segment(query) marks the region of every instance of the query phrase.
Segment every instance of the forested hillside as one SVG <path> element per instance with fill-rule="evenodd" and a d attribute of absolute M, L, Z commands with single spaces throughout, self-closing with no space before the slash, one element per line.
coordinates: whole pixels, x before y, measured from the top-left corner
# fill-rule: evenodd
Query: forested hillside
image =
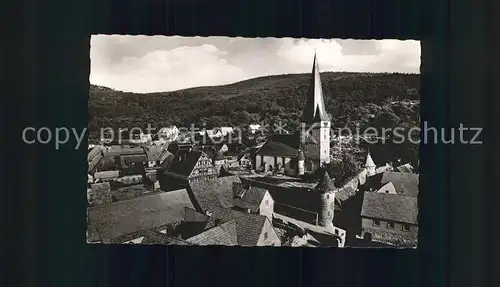
<path fill-rule="evenodd" d="M 272 123 L 281 120 L 291 129 L 297 126 L 301 113 L 306 101 L 310 77 L 309 73 L 261 77 L 224 86 L 200 87 L 171 92 L 146 94 L 138 94 L 116 91 L 105 87 L 91 86 L 89 104 L 89 130 L 91 137 L 98 136 L 100 128 L 109 127 L 116 129 L 120 128 L 145 127 L 149 124 L 156 128 L 172 125 L 183 126 L 205 123 L 207 127 L 224 126 L 244 126 L 256 122 Z M 333 127 L 353 126 L 358 123 L 362 128 L 371 125 L 407 125 L 418 120 L 418 105 L 410 108 L 390 102 L 406 99 L 419 99 L 419 74 L 387 74 L 341 73 L 327 72 L 321 74 L 327 110 L 331 115 Z"/>

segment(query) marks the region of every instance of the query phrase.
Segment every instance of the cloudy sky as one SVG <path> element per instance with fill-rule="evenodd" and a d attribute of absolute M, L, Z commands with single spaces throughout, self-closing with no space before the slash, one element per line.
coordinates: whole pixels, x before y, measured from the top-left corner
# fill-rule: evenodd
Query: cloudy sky
<path fill-rule="evenodd" d="M 321 71 L 376 72 L 420 73 L 420 41 L 378 40 L 329 40 L 274 38 L 184 37 L 96 35 L 91 37 L 91 48 L 90 52 L 91 64 L 90 83 L 124 91 L 142 93 L 170 91 L 199 86 L 222 85 L 256 77 L 277 74 L 310 73 L 314 52 L 316 50 Z"/>

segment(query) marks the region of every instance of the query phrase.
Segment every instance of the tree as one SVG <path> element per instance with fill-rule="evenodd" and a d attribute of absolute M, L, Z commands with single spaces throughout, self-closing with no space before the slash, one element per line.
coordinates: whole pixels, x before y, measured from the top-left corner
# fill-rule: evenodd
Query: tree
<path fill-rule="evenodd" d="M 354 158 L 351 154 L 343 154 L 341 161 L 334 161 L 327 164 L 324 168 L 328 173 L 330 177 L 335 179 L 335 184 L 338 188 L 342 186 L 355 175 L 357 174 L 358 168 L 356 162 Z"/>

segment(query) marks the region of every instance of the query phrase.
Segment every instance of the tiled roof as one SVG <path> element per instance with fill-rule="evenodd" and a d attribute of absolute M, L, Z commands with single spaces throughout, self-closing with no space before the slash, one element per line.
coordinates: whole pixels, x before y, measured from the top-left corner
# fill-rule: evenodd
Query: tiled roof
<path fill-rule="evenodd" d="M 119 176 L 119 170 L 110 170 L 108 171 L 103 171 L 97 172 L 94 174 L 94 178 L 97 179 L 103 179 L 114 178 L 118 178 Z"/>
<path fill-rule="evenodd" d="M 153 190 L 147 187 L 142 184 L 136 184 L 138 185 L 127 186 L 115 189 L 111 191 L 111 193 L 116 201 L 121 201 L 133 199 L 145 194 L 154 192 Z"/>
<path fill-rule="evenodd" d="M 349 186 L 345 186 L 337 191 L 335 194 L 336 201 L 337 200 L 338 200 L 342 202 L 350 198 L 356 194 L 356 190 L 353 187 Z"/>
<path fill-rule="evenodd" d="M 101 154 L 106 151 L 106 148 L 104 146 L 98 145 L 93 148 L 92 148 L 88 154 L 88 158 L 87 156 L 88 161 L 92 161 L 93 158 Z"/>
<path fill-rule="evenodd" d="M 174 164 L 171 169 L 171 172 L 186 176 L 188 176 L 191 174 L 199 159 L 202 155 L 203 154 L 201 151 L 191 150 L 191 151 L 187 153 L 186 157 L 182 162 Z"/>
<path fill-rule="evenodd" d="M 216 179 L 199 181 L 190 183 L 190 190 L 193 194 L 196 201 L 199 205 L 203 212 L 207 211 L 214 212 L 218 209 L 223 208 L 231 208 L 233 205 L 233 182 L 241 183 L 239 177 L 235 176 L 229 176 L 225 177 L 221 177 Z"/>
<path fill-rule="evenodd" d="M 259 180 L 250 179 L 246 178 L 241 178 L 242 182 L 247 183 L 252 186 L 260 187 L 268 190 L 275 203 L 283 205 L 286 205 L 315 212 L 317 211 L 317 199 L 318 193 L 314 192 L 314 191 L 303 188 L 283 187 L 263 182 Z"/>
<path fill-rule="evenodd" d="M 137 163 L 142 163 L 147 162 L 149 161 L 147 155 L 145 154 L 139 154 L 135 155 L 123 155 L 121 156 L 124 162 Z"/>
<path fill-rule="evenodd" d="M 237 187 L 237 191 L 238 195 L 234 200 L 234 205 L 241 208 L 249 208 L 253 212 L 258 211 L 264 197 L 267 191 L 267 190 L 262 188 L 251 186 L 249 188 L 242 191 L 240 187 Z"/>
<path fill-rule="evenodd" d="M 107 204 L 112 202 L 111 188 L 109 182 L 104 182 L 106 183 L 96 183 L 92 184 L 90 189 L 90 193 L 88 193 L 88 200 L 90 205 L 94 205 Z"/>
<path fill-rule="evenodd" d="M 156 161 L 160 160 L 160 157 L 166 152 L 168 152 L 165 150 L 161 148 L 163 147 L 157 146 L 150 146 L 144 148 L 145 151 L 149 162 L 150 161 Z"/>
<path fill-rule="evenodd" d="M 243 246 L 256 246 L 260 237 L 265 223 L 268 217 L 264 216 L 255 214 L 243 213 L 237 213 L 233 213 L 236 220 L 237 225 L 238 245 Z"/>
<path fill-rule="evenodd" d="M 90 172 L 94 170 L 94 169 L 100 162 L 104 157 L 105 153 L 105 148 L 97 146 L 92 151 L 92 152 L 97 151 L 91 156 L 89 153 L 88 160 L 89 160 L 88 167 L 88 172 Z"/>
<path fill-rule="evenodd" d="M 298 134 L 293 134 L 291 135 L 276 135 L 270 136 L 264 144 L 256 153 L 257 155 L 280 156 L 288 157 L 293 158 L 297 156 L 299 147 L 300 139 Z"/>
<path fill-rule="evenodd" d="M 399 195 L 373 192 L 364 192 L 363 203 L 362 205 L 361 216 L 366 217 L 414 224 L 417 224 L 418 208 L 418 201 L 416 197 L 403 196 Z"/>
<path fill-rule="evenodd" d="M 367 190 L 371 188 L 375 190 L 380 188 L 388 182 L 392 182 L 395 187 L 397 194 L 401 195 L 413 197 L 418 197 L 419 174 L 396 172 L 383 172 L 369 177 L 363 189 Z"/>
<path fill-rule="evenodd" d="M 186 207 L 194 209 L 193 205 L 186 190 L 182 189 L 173 191 L 148 195 L 129 200 L 114 203 L 107 205 L 92 207 L 88 209 L 89 230 L 97 230 L 103 240 L 109 240 L 144 229 L 151 229 L 164 224 L 179 222 L 184 219 L 184 210 Z"/>
<path fill-rule="evenodd" d="M 120 243 L 132 240 L 138 238 L 143 238 L 140 244 L 150 244 L 173 245 L 191 245 L 190 243 L 184 240 L 176 238 L 170 237 L 162 233 L 151 230 L 139 230 L 139 231 L 129 234 L 122 236 L 111 241 L 111 242 L 116 243 Z"/>
<path fill-rule="evenodd" d="M 397 171 L 403 173 L 413 173 L 414 171 L 414 169 L 412 165 L 408 163 L 397 167 L 396 168 Z"/>
<path fill-rule="evenodd" d="M 237 224 L 236 220 L 231 220 L 226 222 L 206 230 L 203 232 L 191 238 L 187 239 L 188 242 L 196 245 L 222 245 L 231 246 L 238 245 Z"/>

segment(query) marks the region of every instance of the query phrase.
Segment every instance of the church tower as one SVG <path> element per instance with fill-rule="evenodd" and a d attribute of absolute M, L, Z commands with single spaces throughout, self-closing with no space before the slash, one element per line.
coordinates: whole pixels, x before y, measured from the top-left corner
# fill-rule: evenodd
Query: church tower
<path fill-rule="evenodd" d="M 336 189 L 333 182 L 325 170 L 319 182 L 315 188 L 315 190 L 319 195 L 318 225 L 328 228 L 333 228 L 334 211 L 335 197 L 335 191 Z"/>
<path fill-rule="evenodd" d="M 301 149 L 306 152 L 306 159 L 313 164 L 311 165 L 306 162 L 306 170 L 309 172 L 313 171 L 320 167 L 324 163 L 330 163 L 330 132 L 331 124 L 330 119 L 327 113 L 323 97 L 323 93 L 319 67 L 316 54 L 315 52 L 313 63 L 311 79 L 307 99 L 307 103 L 303 113 L 301 122 L 302 126 L 301 131 Z"/>
<path fill-rule="evenodd" d="M 368 152 L 366 160 L 365 167 L 367 171 L 367 175 L 368 177 L 374 175 L 376 172 L 376 166 L 370 154 L 370 152 Z"/>

